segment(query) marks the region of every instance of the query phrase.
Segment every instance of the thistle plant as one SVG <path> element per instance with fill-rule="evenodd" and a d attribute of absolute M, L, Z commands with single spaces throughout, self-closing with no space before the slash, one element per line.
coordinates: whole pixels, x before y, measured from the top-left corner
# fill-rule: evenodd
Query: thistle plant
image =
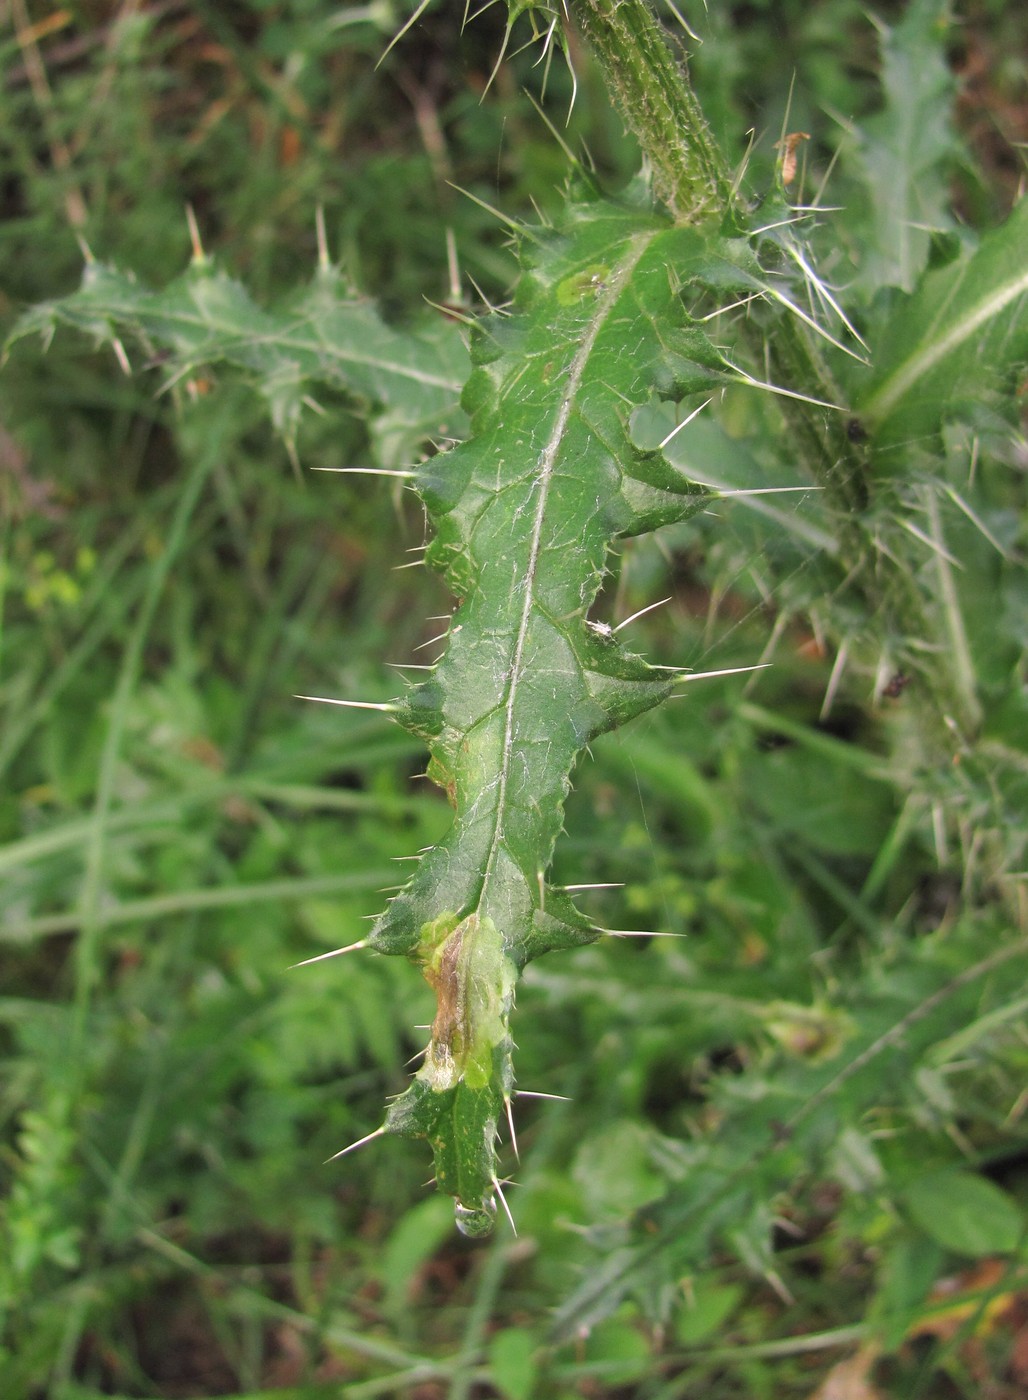
<path fill-rule="evenodd" d="M 586 616 L 606 572 L 612 540 L 690 516 L 709 499 L 662 457 L 635 449 L 628 434 L 631 410 L 656 391 L 676 397 L 729 380 L 729 368 L 703 334 L 685 324 L 670 267 L 686 268 L 706 250 L 692 233 L 642 211 L 583 205 L 569 209 L 566 226 L 537 235 L 512 313 L 475 326 L 474 370 L 463 397 L 473 434 L 465 444 L 432 458 L 412 477 L 437 529 L 427 559 L 443 572 L 459 605 L 446 636 L 445 657 L 392 708 L 396 718 L 430 745 L 429 775 L 445 790 L 456 813 L 450 835 L 422 857 L 417 872 L 361 945 L 417 961 L 437 995 L 438 1009 L 423 1066 L 380 1130 L 430 1140 L 438 1183 L 456 1197 L 458 1225 L 472 1235 L 490 1226 L 498 1182 L 494 1139 L 514 1089 L 509 1020 L 517 977 L 530 958 L 597 938 L 601 934 L 546 877 L 575 760 L 591 739 L 662 701 L 684 677 L 649 666 Z"/>
<path fill-rule="evenodd" d="M 823 562 L 834 605 L 835 686 L 847 664 L 872 672 L 879 696 L 900 676 L 917 679 L 925 722 L 908 759 L 913 770 L 973 761 L 981 717 L 959 615 L 947 591 L 952 566 L 936 507 L 909 466 L 981 392 L 981 364 L 989 365 L 989 392 L 1001 392 L 1028 354 L 1028 204 L 978 246 L 955 247 L 928 269 L 928 246 L 895 310 L 859 317 L 819 271 L 814 244 L 821 209 L 792 201 L 796 133 L 784 132 L 772 186 L 757 197 L 719 151 L 687 76 L 683 53 L 644 0 L 581 0 L 572 6 L 510 0 L 508 39 L 522 19 L 547 60 L 557 48 L 570 58 L 572 31 L 588 46 L 645 161 L 632 187 L 611 195 L 576 164 L 564 209 L 549 225 L 511 224 L 521 271 L 511 307 L 400 337 L 339 277 L 325 247 L 314 284 L 276 313 L 262 312 L 204 257 L 198 238 L 188 273 L 156 294 L 91 260 L 80 292 L 29 312 L 18 334 L 69 324 L 123 348 L 123 337 L 160 354 L 174 379 L 220 361 L 254 377 L 286 436 L 318 384 L 342 388 L 367 412 L 377 464 L 418 494 L 432 523 L 426 562 L 443 574 L 455 602 L 435 659 L 389 704 L 341 696 L 312 697 L 339 705 L 372 705 L 427 743 L 430 775 L 453 806 L 453 822 L 365 937 L 337 950 L 402 955 L 418 967 L 436 996 L 436 1011 L 422 1066 L 376 1129 L 339 1156 L 386 1133 L 425 1140 L 464 1234 L 488 1233 L 502 1195 L 497 1143 L 504 1125 L 515 1139 L 511 1016 L 518 977 L 532 959 L 617 933 L 597 926 L 548 875 L 575 764 L 593 739 L 656 706 L 699 675 L 646 662 L 590 614 L 619 542 L 689 518 L 730 496 L 716 462 L 681 464 L 690 424 L 725 394 L 758 396 L 829 545 Z M 640 447 L 640 420 L 670 404 L 678 420 L 656 447 Z M 938 0 L 914 0 L 914 23 L 939 22 L 946 9 Z M 928 560 L 911 565 L 909 537 L 922 540 Z M 974 508 L 953 490 L 957 507 L 974 520 Z M 415 462 L 428 439 L 439 448 Z"/>

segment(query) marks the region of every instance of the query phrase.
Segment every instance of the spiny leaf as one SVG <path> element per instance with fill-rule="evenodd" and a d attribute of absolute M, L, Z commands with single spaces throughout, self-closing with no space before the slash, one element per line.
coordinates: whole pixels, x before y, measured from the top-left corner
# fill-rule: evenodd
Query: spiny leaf
<path fill-rule="evenodd" d="M 525 245 L 533 263 L 520 285 L 513 316 L 484 322 L 473 347 L 474 369 L 463 396 L 475 433 L 469 442 L 424 464 L 415 481 L 438 531 L 428 554 L 463 604 L 454 615 L 446 656 L 434 676 L 399 701 L 401 722 L 430 743 L 429 773 L 447 792 L 457 814 L 449 834 L 424 856 L 412 881 L 393 901 L 367 940 L 379 951 L 406 955 L 420 964 L 437 997 L 438 1009 L 424 1066 L 407 1092 L 388 1111 L 385 1130 L 430 1140 L 440 1187 L 456 1196 L 459 1226 L 474 1234 L 487 1229 L 494 1209 L 496 1125 L 514 1084 L 508 1022 L 516 976 L 530 959 L 549 950 L 593 941 L 601 932 L 545 880 L 577 756 L 592 738 L 656 704 L 673 690 L 677 680 L 626 651 L 612 633 L 587 621 L 614 540 L 694 514 L 709 498 L 658 452 L 639 451 L 628 434 L 631 413 L 655 394 L 679 397 L 737 377 L 682 308 L 674 269 L 703 266 L 706 243 L 702 236 L 642 212 L 608 206 L 571 210 L 562 232 Z"/>
<path fill-rule="evenodd" d="M 879 339 L 888 349 L 858 407 L 861 418 L 880 427 L 883 441 L 935 431 L 946 416 L 958 413 L 963 400 L 980 401 L 987 377 L 996 381 L 1028 360 L 1028 200 L 1022 200 L 1002 226 L 986 236 L 974 254 L 928 274 L 917 294 L 899 304 Z"/>
<path fill-rule="evenodd" d="M 840 1175 L 840 1152 L 852 1151 L 853 1127 L 873 1109 L 880 1120 L 889 1112 L 900 1122 L 915 1116 L 919 1106 L 918 1066 L 931 1062 L 947 1026 L 972 1014 L 986 979 L 1001 969 L 1004 984 L 1021 987 L 1028 962 L 1026 941 L 1006 942 L 998 926 L 989 931 L 1000 947 L 981 959 L 981 930 L 963 929 L 959 953 L 949 946 L 914 949 L 891 966 L 886 978 L 879 966 L 854 979 L 845 996 L 852 1017 L 822 1012 L 827 1035 L 810 1054 L 798 1039 L 799 1053 L 714 1082 L 710 1089 L 712 1115 L 718 1126 L 690 1143 L 689 1171 L 661 1200 L 637 1213 L 629 1242 L 588 1272 L 554 1317 L 553 1334 L 557 1341 L 580 1335 L 634 1294 L 656 1296 L 667 1277 L 678 1277 L 708 1260 L 712 1251 L 726 1245 L 761 1273 L 759 1225 L 767 1203 L 799 1180 Z M 972 1252 L 1013 1248 L 1024 1223 L 1007 1197 L 972 1173 L 947 1172 L 940 1178 L 951 1196 L 962 1178 L 988 1218 L 977 1235 L 967 1220 L 951 1225 L 945 1244 Z M 943 1224 L 932 1230 L 927 1203 L 918 1222 L 929 1235 L 947 1232 Z M 902 1193 L 910 1209 L 914 1187 Z M 874 1173 L 874 1158 L 861 1166 Z M 944 1193 L 936 1186 L 934 1208 Z M 929 1195 L 920 1183 L 920 1202 Z"/>
<path fill-rule="evenodd" d="M 269 312 L 257 306 L 243 286 L 204 260 L 196 260 L 162 291 L 147 290 L 127 274 L 92 260 L 85 266 L 81 288 L 68 296 L 33 307 L 16 325 L 11 342 L 36 332 L 50 337 L 60 325 L 76 328 L 100 343 L 114 343 L 120 335 L 140 341 L 163 366 L 170 384 L 222 363 L 248 373 L 268 403 L 276 427 L 291 442 L 303 408 L 315 386 L 327 385 L 347 392 L 367 407 L 382 466 L 405 464 L 427 437 L 461 434 L 463 421 L 456 404 L 468 368 L 467 353 L 458 326 L 438 317 L 409 331 L 388 327 L 371 302 L 350 292 L 336 268 L 320 267 L 311 283 L 283 307 Z"/>
<path fill-rule="evenodd" d="M 928 259 L 932 231 L 952 228 L 946 165 L 958 151 L 950 117 L 956 83 L 946 61 L 945 44 L 950 22 L 950 0 L 913 0 L 897 25 L 891 29 L 881 24 L 883 110 L 865 122 L 859 133 L 858 162 L 868 188 L 871 223 L 858 278 L 870 292 L 882 286 L 896 286 L 911 292 Z"/>

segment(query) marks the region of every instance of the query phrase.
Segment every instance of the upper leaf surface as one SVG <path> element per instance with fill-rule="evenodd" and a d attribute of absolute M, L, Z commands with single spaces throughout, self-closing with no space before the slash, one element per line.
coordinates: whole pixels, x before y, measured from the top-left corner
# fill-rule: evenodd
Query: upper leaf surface
<path fill-rule="evenodd" d="M 275 426 L 290 440 L 314 386 L 327 385 L 347 392 L 367 404 L 382 447 L 381 459 L 385 465 L 403 464 L 427 436 L 460 432 L 463 421 L 456 402 L 468 370 L 467 352 L 457 324 L 437 318 L 409 331 L 388 327 L 371 302 L 349 293 L 336 269 L 320 268 L 311 284 L 279 310 L 267 311 L 256 305 L 244 287 L 206 262 L 196 262 L 161 291 L 151 291 L 124 273 L 92 261 L 85 268 L 81 287 L 70 295 L 32 308 L 17 325 L 12 340 L 35 332 L 50 336 L 59 325 L 74 327 L 104 344 L 122 335 L 138 340 L 158 355 L 172 382 L 222 362 L 249 373 L 270 406 Z"/>
<path fill-rule="evenodd" d="M 901 20 L 892 28 L 881 25 L 883 109 L 863 123 L 858 134 L 858 165 L 868 189 L 869 224 L 863 246 L 859 281 L 870 290 L 889 285 L 912 291 L 927 262 L 932 231 L 952 228 L 947 167 L 959 150 L 952 130 L 951 113 L 956 84 L 946 60 L 945 44 L 950 22 L 950 0 L 912 0 Z"/>
<path fill-rule="evenodd" d="M 562 231 L 527 250 L 534 261 L 519 287 L 514 316 L 487 321 L 473 346 L 476 365 L 464 395 L 474 437 L 422 466 L 417 483 L 438 531 L 429 554 L 463 602 L 451 626 L 447 651 L 432 680 L 411 690 L 401 720 L 431 743 L 430 774 L 446 789 L 455 808 L 454 824 L 372 930 L 372 947 L 413 956 L 436 991 L 440 1007 L 425 1065 L 412 1089 L 389 1111 L 388 1129 L 430 1139 L 441 1186 L 459 1177 L 461 1208 L 487 1212 L 495 1178 L 491 1133 L 472 1132 L 458 1169 L 449 1161 L 453 1136 L 440 1130 L 441 1120 L 479 1124 L 492 1096 L 491 1123 L 513 1083 L 507 1022 L 515 975 L 530 958 L 551 949 L 594 939 L 599 933 L 565 894 L 544 885 L 576 756 L 593 737 L 661 701 L 676 681 L 624 650 L 611 631 L 588 622 L 587 613 L 604 576 L 612 540 L 691 515 L 709 499 L 659 453 L 634 448 L 628 431 L 632 411 L 655 395 L 678 396 L 737 377 L 681 308 L 677 269 L 701 267 L 704 238 L 642 212 L 575 210 Z M 494 1054 L 490 1082 L 480 1083 L 489 1050 Z M 474 944 L 487 937 L 488 957 L 474 953 Z M 479 984 L 484 976 L 495 982 L 492 995 Z M 438 932 L 449 940 L 440 959 Z"/>
<path fill-rule="evenodd" d="M 413 728 L 432 737 L 433 774 L 449 791 L 458 815 L 449 837 L 430 854 L 374 933 L 377 943 L 413 947 L 423 925 L 451 910 L 463 918 L 473 910 L 492 919 L 519 965 L 533 955 L 546 902 L 538 878 L 549 862 L 572 764 L 589 739 L 662 699 L 672 683 L 585 619 L 603 577 L 612 540 L 690 515 L 706 500 L 661 454 L 639 452 L 629 438 L 629 414 L 655 393 L 681 395 L 727 378 L 715 349 L 685 321 L 673 273 L 693 252 L 700 236 L 633 213 L 579 217 L 543 254 L 520 288 L 516 316 L 488 323 L 475 350 L 478 363 L 464 398 L 473 415 L 473 439 L 425 464 L 417 481 L 439 531 L 429 554 L 464 601 L 451 627 L 447 652 L 433 680 L 412 692 L 407 717 Z"/>
<path fill-rule="evenodd" d="M 962 402 L 979 400 L 990 378 L 997 378 L 1028 359 L 1028 200 L 1022 200 L 1001 227 L 986 236 L 974 254 L 929 274 L 914 297 L 902 301 L 878 339 L 887 348 L 858 407 L 861 416 L 882 428 L 885 441 L 900 435 L 906 438 L 936 429 L 946 415 L 958 412 Z"/>

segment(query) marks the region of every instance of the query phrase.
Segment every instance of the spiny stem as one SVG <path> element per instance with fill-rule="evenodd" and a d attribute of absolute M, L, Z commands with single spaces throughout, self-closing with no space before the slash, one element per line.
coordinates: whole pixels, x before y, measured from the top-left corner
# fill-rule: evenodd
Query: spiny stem
<path fill-rule="evenodd" d="M 724 215 L 734 204 L 731 173 L 709 129 L 698 102 L 675 61 L 663 31 L 643 0 L 582 0 L 575 10 L 579 27 L 599 63 L 611 95 L 652 166 L 655 191 L 680 223 L 700 223 Z"/>
<path fill-rule="evenodd" d="M 756 321 L 746 318 L 742 327 L 758 360 L 767 362 L 773 382 L 761 382 L 741 371 L 739 379 L 776 394 L 797 454 L 826 492 L 826 503 L 836 518 L 839 562 L 868 609 L 893 636 L 928 639 L 935 630 L 924 597 L 913 576 L 882 552 L 877 524 L 867 514 L 874 493 L 869 451 L 861 425 L 847 415 L 844 396 L 824 358 L 820 330 L 806 315 L 787 314 L 777 322 L 770 337 Z M 757 235 L 762 231 L 748 219 L 727 164 L 705 120 L 686 73 L 645 0 L 581 0 L 575 11 L 578 25 L 603 73 L 612 97 L 652 168 L 654 189 L 679 223 L 695 224 L 720 220 L 742 234 Z M 946 659 L 926 659 L 905 647 L 903 664 L 925 676 L 925 697 L 931 720 L 925 737 L 930 750 L 952 751 L 953 728 L 974 730 L 978 710 L 951 675 Z M 819 294 L 830 295 L 822 282 L 814 280 Z M 784 309 L 794 314 L 798 308 L 791 302 Z"/>
<path fill-rule="evenodd" d="M 576 12 L 580 29 L 599 64 L 624 121 L 636 137 L 653 171 L 654 189 L 679 223 L 727 221 L 747 233 L 747 222 L 728 165 L 705 120 L 682 65 L 676 61 L 663 30 L 643 0 L 583 0 Z M 786 316 L 776 327 L 769 346 L 770 365 L 778 385 L 803 385 L 807 397 L 783 403 L 783 411 L 808 463 L 831 492 L 844 519 L 866 505 L 867 457 L 848 436 L 843 414 L 821 414 L 816 409 L 840 404 L 842 395 L 826 365 L 811 327 Z M 745 328 L 762 357 L 766 342 L 761 328 L 746 320 Z"/>

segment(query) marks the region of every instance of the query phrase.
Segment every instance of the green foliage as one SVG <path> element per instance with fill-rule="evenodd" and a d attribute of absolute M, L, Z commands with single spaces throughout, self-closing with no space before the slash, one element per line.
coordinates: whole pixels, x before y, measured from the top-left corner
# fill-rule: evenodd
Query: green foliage
<path fill-rule="evenodd" d="M 1023 449 L 1016 397 L 1027 361 L 1025 204 L 989 228 L 1007 178 L 954 100 L 953 62 L 1009 35 L 1010 15 L 962 15 L 928 0 L 869 19 L 851 0 L 749 7 L 655 6 L 681 38 L 680 15 L 704 41 L 690 60 L 698 98 L 733 159 L 759 130 L 746 172 L 728 170 L 687 87 L 668 103 L 704 150 L 698 183 L 684 141 L 647 149 L 653 134 L 595 24 L 603 0 L 575 7 L 598 63 L 549 3 L 496 6 L 463 31 L 459 6 L 246 3 L 29 25 L 22 9 L 5 144 L 5 384 L 1 774 L 4 995 L 0 1002 L 0 1367 L 6 1396 L 298 1395 L 769 1396 L 807 1400 L 850 1345 L 881 1395 L 1018 1393 L 1006 1321 L 1022 1303 L 1024 1234 L 1026 739 Z M 545 85 L 597 168 L 576 172 L 518 90 Z M 470 1239 L 456 1238 L 404 1135 L 426 1138 Z M 291 471 L 288 455 L 306 467 L 366 466 L 405 474 L 413 492 Z M 447 234 L 460 265 L 497 302 L 519 268 L 513 304 L 476 315 L 446 254 Z M 671 84 L 678 70 L 640 5 L 617 7 Z M 629 183 L 637 155 L 612 129 L 607 83 L 655 174 Z M 83 350 L 84 336 L 156 375 L 134 384 Z M 513 258 L 481 204 L 456 198 L 447 178 L 509 212 Z M 416 873 L 378 916 L 396 855 L 421 848 Z M 188 197 L 211 248 L 181 274 Z M 796 182 L 786 182 L 776 137 L 810 130 Z M 438 580 L 391 566 L 423 545 L 423 502 Z M 392 717 L 291 701 L 298 693 L 384 703 Z M 518 977 L 518 1084 L 570 1098 L 542 1103 L 515 1087 L 509 1019 Z M 96 251 L 77 292 L 67 215 Z M 519 1231 L 485 1240 L 499 1184 Z M 398 697 L 381 661 L 432 669 Z M 724 200 L 710 224 L 682 205 L 701 186 Z M 493 1143 L 511 1111 L 521 1158 Z M 403 957 L 332 956 L 353 940 Z M 315 1165 L 368 1135 L 361 1158 Z"/>
<path fill-rule="evenodd" d="M 667 270 L 695 255 L 697 238 L 644 216 L 583 208 L 570 215 L 566 230 L 533 248 L 532 274 L 521 282 L 513 318 L 495 319 L 478 331 L 475 374 L 464 393 L 474 435 L 468 443 L 429 462 L 416 481 L 438 527 L 428 558 L 443 570 L 461 605 L 440 667 L 400 702 L 400 722 L 431 742 L 430 776 L 447 791 L 457 815 L 450 835 L 422 858 L 417 873 L 371 932 L 370 947 L 416 958 L 436 991 L 440 1008 L 425 1062 L 409 1092 L 389 1109 L 388 1130 L 431 1139 L 441 1186 L 459 1177 L 458 1222 L 490 1208 L 497 1176 L 492 1141 L 513 1085 L 508 1018 L 516 975 L 533 956 L 594 939 L 598 932 L 561 890 L 545 885 L 573 765 L 587 742 L 667 697 L 675 681 L 627 652 L 609 630 L 586 619 L 605 572 L 612 540 L 692 515 L 706 499 L 656 454 L 635 450 L 627 433 L 630 412 L 657 389 L 676 397 L 723 377 L 719 355 L 699 331 L 675 326 L 678 297 Z M 459 1169 L 440 1169 L 450 1148 L 439 1118 L 440 1095 L 466 1147 L 458 1147 Z M 445 921 L 443 945 L 425 934 Z"/>
<path fill-rule="evenodd" d="M 863 123 L 857 135 L 856 165 L 866 186 L 869 227 L 862 229 L 860 278 L 868 290 L 890 285 L 912 292 L 925 267 L 933 238 L 952 228 L 947 174 L 959 149 L 952 128 L 952 106 L 956 83 L 945 56 L 945 45 L 952 18 L 949 0 L 913 0 L 895 26 L 880 24 L 882 109 Z"/>
<path fill-rule="evenodd" d="M 386 467 L 404 464 L 427 437 L 460 432 L 462 424 L 454 406 L 467 371 L 466 353 L 455 323 L 438 317 L 419 330 L 399 332 L 385 324 L 367 299 L 357 296 L 327 263 L 320 267 L 313 283 L 273 315 L 259 309 L 242 286 L 198 256 L 181 277 L 156 294 L 142 288 L 131 278 L 90 260 L 86 265 L 82 288 L 70 297 L 36 307 L 19 322 L 17 336 L 38 333 L 50 338 L 60 324 L 88 334 L 98 345 L 110 341 L 122 351 L 118 336 L 123 328 L 146 347 L 155 347 L 169 385 L 224 363 L 249 373 L 265 400 L 275 427 L 294 445 L 301 412 L 310 406 L 313 386 L 340 390 L 371 409 L 369 426 L 379 459 Z"/>
<path fill-rule="evenodd" d="M 1012 1253 L 1021 1245 L 1026 1229 L 1025 1219 L 1009 1196 L 985 1179 L 967 1172 L 951 1170 L 930 1175 L 912 1184 L 905 1194 L 904 1202 L 912 1217 L 928 1236 L 953 1252 L 974 1256 Z"/>
<path fill-rule="evenodd" d="M 927 274 L 914 297 L 896 306 L 880 335 L 886 349 L 876 362 L 874 378 L 860 401 L 861 413 L 890 439 L 938 430 L 945 418 L 967 418 L 987 394 L 1000 403 L 1009 393 L 1011 372 L 1028 363 L 1028 318 L 1025 294 L 1028 288 L 1025 246 L 1028 241 L 1028 206 L 1023 201 L 1000 228 L 989 234 L 977 249 Z"/>

